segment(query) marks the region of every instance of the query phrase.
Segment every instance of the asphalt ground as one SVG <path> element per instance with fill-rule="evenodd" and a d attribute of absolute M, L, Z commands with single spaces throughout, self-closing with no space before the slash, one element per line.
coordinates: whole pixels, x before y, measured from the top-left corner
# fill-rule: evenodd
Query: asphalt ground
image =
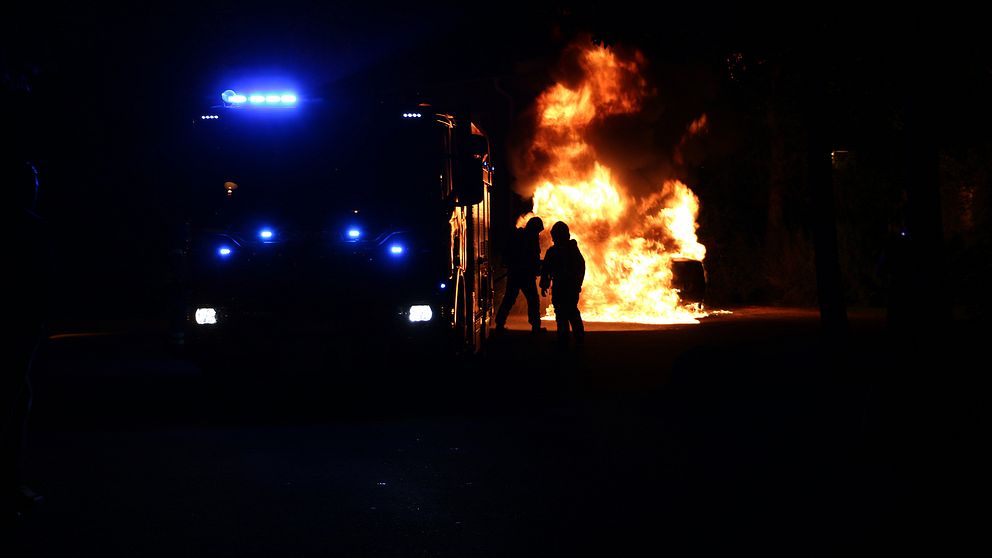
<path fill-rule="evenodd" d="M 286 346 L 273 359 L 240 361 L 221 373 L 206 370 L 169 344 L 166 330 L 157 323 L 68 324 L 48 343 L 36 371 L 27 453 L 29 482 L 45 499 L 39 506 L 7 523 L 5 538 L 16 556 L 721 556 L 745 553 L 797 556 L 891 555 L 911 551 L 960 556 L 981 539 L 987 484 L 984 480 L 984 332 L 968 322 L 905 332 L 888 327 L 882 310 L 850 310 L 847 335 L 826 335 L 814 309 L 742 308 L 684 325 L 589 324 L 584 347 L 557 348 L 552 321 L 544 334 L 533 335 L 517 315 L 504 335 L 493 338 L 485 355 L 471 358 L 389 357 L 390 366 L 363 367 L 362 358 L 340 359 L 312 338 Z"/>

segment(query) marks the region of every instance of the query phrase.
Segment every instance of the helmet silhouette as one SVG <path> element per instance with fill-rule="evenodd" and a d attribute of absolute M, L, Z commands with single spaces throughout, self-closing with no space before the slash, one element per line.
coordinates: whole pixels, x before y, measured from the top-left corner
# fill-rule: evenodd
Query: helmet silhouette
<path fill-rule="evenodd" d="M 570 232 L 566 223 L 558 220 L 552 227 L 550 233 L 554 242 L 556 243 L 568 241 L 570 238 Z"/>
<path fill-rule="evenodd" d="M 535 233 L 539 233 L 545 229 L 542 218 L 536 217 L 531 217 L 527 222 L 525 226 L 525 230 L 529 232 Z"/>

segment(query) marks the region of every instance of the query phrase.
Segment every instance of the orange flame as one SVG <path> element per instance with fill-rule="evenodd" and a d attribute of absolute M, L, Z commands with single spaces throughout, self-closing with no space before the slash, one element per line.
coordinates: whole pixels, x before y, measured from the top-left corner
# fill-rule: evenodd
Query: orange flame
<path fill-rule="evenodd" d="M 657 191 L 644 197 L 635 196 L 616 181 L 612 170 L 598 160 L 594 149 L 585 139 L 591 125 L 609 115 L 637 113 L 649 89 L 640 74 L 641 56 L 636 53 L 628 60 L 622 60 L 606 47 L 589 47 L 579 56 L 583 79 L 569 86 L 559 83 L 546 90 L 538 99 L 538 124 L 532 148 L 546 155 L 548 164 L 534 191 L 533 212 L 520 217 L 517 225 L 522 227 L 533 214 L 541 217 L 548 228 L 556 221 L 565 221 L 587 260 L 587 272 L 579 304 L 584 321 L 652 323 L 695 323 L 706 314 L 699 304 L 682 304 L 678 292 L 672 288 L 672 259 L 677 258 L 704 259 L 705 247 L 696 239 L 698 199 L 686 185 L 676 180 L 665 180 Z M 690 125 L 688 132 L 693 135 L 706 129 L 705 114 Z M 553 307 L 549 307 L 545 320 L 554 318 Z"/>

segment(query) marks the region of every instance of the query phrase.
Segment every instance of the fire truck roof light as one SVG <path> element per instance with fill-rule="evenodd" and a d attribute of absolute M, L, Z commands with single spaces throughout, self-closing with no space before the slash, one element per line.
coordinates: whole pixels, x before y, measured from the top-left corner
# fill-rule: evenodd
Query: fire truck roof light
<path fill-rule="evenodd" d="M 273 92 L 255 92 L 248 95 L 235 92 L 234 90 L 228 89 L 221 94 L 222 99 L 226 104 L 233 105 L 240 105 L 246 103 L 256 105 L 260 104 L 285 106 L 294 105 L 298 102 L 298 97 L 293 91 Z"/>
<path fill-rule="evenodd" d="M 276 93 L 254 93 L 247 95 L 236 93 L 232 90 L 227 90 L 221 96 L 225 103 L 233 105 L 240 105 L 246 103 L 253 105 L 273 105 L 286 106 L 295 105 L 298 101 L 298 96 L 294 93 L 290 92 Z"/>

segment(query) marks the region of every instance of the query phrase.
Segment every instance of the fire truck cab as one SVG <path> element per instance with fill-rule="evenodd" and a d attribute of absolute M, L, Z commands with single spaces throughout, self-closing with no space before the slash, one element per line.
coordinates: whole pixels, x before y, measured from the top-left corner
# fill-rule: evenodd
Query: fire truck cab
<path fill-rule="evenodd" d="M 377 355 L 399 347 L 450 355 L 477 354 L 484 350 L 493 319 L 493 285 L 490 248 L 490 200 L 494 177 L 488 136 L 466 113 L 448 112 L 428 105 L 392 106 L 381 104 L 307 102 L 294 93 L 227 90 L 219 103 L 193 117 L 190 132 L 189 204 L 181 270 L 185 344 L 194 353 L 234 346 L 258 349 L 268 341 L 307 338 L 309 343 Z"/>

